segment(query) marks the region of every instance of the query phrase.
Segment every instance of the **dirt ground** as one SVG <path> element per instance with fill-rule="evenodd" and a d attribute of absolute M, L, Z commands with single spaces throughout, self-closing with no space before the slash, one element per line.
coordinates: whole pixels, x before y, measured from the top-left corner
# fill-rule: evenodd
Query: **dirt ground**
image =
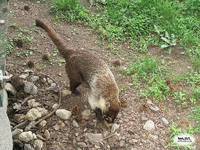
<path fill-rule="evenodd" d="M 53 17 L 49 14 L 50 4 L 44 3 L 38 3 L 37 1 L 17 0 L 10 0 L 9 4 L 10 10 L 10 18 L 8 32 L 9 38 L 12 39 L 16 37 L 20 28 L 32 41 L 25 43 L 21 46 L 16 47 L 10 56 L 7 57 L 7 71 L 14 75 L 21 75 L 27 69 L 29 69 L 26 64 L 30 61 L 35 64 L 32 70 L 34 75 L 46 74 L 55 80 L 63 90 L 69 88 L 68 78 L 65 72 L 63 60 L 55 51 L 55 47 L 52 42 L 44 31 L 34 26 L 34 22 L 36 18 L 45 18 L 53 25 L 56 30 L 66 41 L 69 48 L 80 50 L 86 49 L 89 50 L 105 60 L 109 65 L 121 90 L 120 97 L 126 101 L 128 106 L 121 111 L 116 121 L 119 126 L 115 135 L 103 139 L 103 141 L 97 144 L 91 143 L 86 137 L 86 133 L 102 133 L 105 138 L 110 134 L 110 130 L 103 130 L 96 128 L 95 123 L 96 122 L 93 112 L 89 120 L 82 122 L 78 122 L 78 126 L 73 126 L 73 116 L 70 120 L 63 122 L 55 115 L 46 120 L 47 124 L 44 128 L 37 127 L 34 131 L 42 136 L 47 129 L 50 133 L 50 138 L 44 141 L 44 150 L 53 150 L 94 149 L 145 150 L 161 150 L 170 149 L 168 145 L 170 141 L 170 137 L 169 128 L 172 123 L 175 122 L 181 125 L 188 113 L 189 108 L 184 109 L 180 108 L 176 108 L 174 104 L 169 100 L 165 103 L 155 104 L 159 106 L 159 111 L 154 112 L 147 107 L 146 106 L 146 99 L 141 99 L 138 94 L 138 92 L 131 87 L 132 83 L 130 78 L 121 74 L 120 71 L 127 67 L 129 62 L 136 61 L 137 57 L 137 54 L 125 44 L 116 46 L 120 50 L 119 55 L 114 55 L 112 51 L 108 48 L 108 44 L 105 42 L 100 40 L 97 34 L 89 28 L 82 25 L 73 24 L 65 22 L 56 22 Z M 49 91 L 41 90 L 47 88 L 49 84 L 42 84 L 40 82 L 36 83 L 39 89 L 37 96 L 33 97 L 45 107 L 49 111 L 53 104 L 58 103 L 58 95 Z M 80 97 L 74 96 L 70 96 L 62 97 L 62 103 L 61 108 L 71 110 L 76 106 L 80 107 L 80 111 L 90 108 L 86 100 L 86 97 L 83 93 Z M 191 65 L 186 59 L 180 56 L 182 58 L 168 58 L 174 61 L 171 65 L 174 70 L 178 70 L 177 73 L 183 73 L 189 69 Z M 144 123 L 150 119 L 155 123 L 155 130 L 151 131 L 147 131 L 143 129 Z M 120 59 L 123 62 L 121 66 L 115 68 L 112 64 L 112 60 Z M 43 60 L 42 58 L 44 54 L 50 55 L 50 61 Z M 54 127 L 54 125 L 65 123 L 57 131 Z M 169 121 L 169 125 L 165 125 L 162 120 L 162 116 Z M 10 108 L 13 107 L 12 103 L 17 101 L 16 98 L 11 98 L 10 103 Z M 164 55 L 159 54 L 154 51 L 153 55 L 161 56 L 167 59 Z M 10 115 L 11 121 L 14 121 L 13 113 L 17 113 L 13 111 Z M 24 9 L 24 5 L 30 7 L 28 11 Z M 20 95 L 18 99 L 22 99 L 26 97 Z M 81 91 L 85 91 L 84 87 L 80 87 Z M 186 68 L 186 70 L 180 70 L 180 68 Z M 28 51 L 32 51 L 33 52 L 29 55 Z M 27 54 L 29 56 L 24 56 L 23 54 Z M 180 67 L 179 64 L 186 67 Z M 23 111 L 19 111 L 18 113 L 23 113 Z"/>

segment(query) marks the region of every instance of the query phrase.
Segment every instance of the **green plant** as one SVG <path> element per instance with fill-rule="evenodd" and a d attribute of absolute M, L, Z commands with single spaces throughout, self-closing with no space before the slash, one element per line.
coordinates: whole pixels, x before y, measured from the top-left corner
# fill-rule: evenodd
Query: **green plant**
<path fill-rule="evenodd" d="M 179 92 L 176 92 L 173 94 L 175 102 L 178 104 L 185 105 L 187 104 L 187 99 L 188 99 L 187 95 L 188 94 L 182 91 L 177 91 Z"/>
<path fill-rule="evenodd" d="M 158 61 L 156 59 L 150 58 L 146 57 L 148 58 L 141 59 L 139 60 L 135 63 L 129 66 L 127 70 L 126 71 L 127 75 L 130 75 L 135 74 L 141 79 L 145 79 L 150 76 L 154 76 L 152 75 L 161 73 L 161 70 L 158 64 Z"/>
<path fill-rule="evenodd" d="M 150 81 L 149 85 L 150 85 L 147 89 L 145 93 L 146 96 L 151 97 L 155 99 L 160 101 L 161 100 L 165 100 L 168 95 L 170 94 L 170 90 L 166 83 L 166 81 L 158 76 L 156 76 Z"/>
<path fill-rule="evenodd" d="M 19 57 L 28 57 L 32 55 L 33 53 L 33 51 L 29 50 L 25 50 L 27 51 L 23 51 L 17 52 L 16 56 L 17 55 Z"/>
<path fill-rule="evenodd" d="M 200 74 L 197 72 L 189 72 L 189 73 L 179 76 L 174 80 L 177 82 L 184 82 L 189 85 L 193 87 L 199 86 L 200 84 Z"/>
<path fill-rule="evenodd" d="M 171 53 L 171 49 L 170 48 L 174 46 L 176 46 L 176 39 L 174 34 L 170 34 L 166 31 L 160 29 L 156 26 L 154 26 L 155 30 L 155 31 L 159 36 L 161 40 L 163 43 L 161 46 L 162 49 L 168 49 L 169 51 L 169 53 Z"/>
<path fill-rule="evenodd" d="M 194 129 L 194 133 L 200 133 L 200 107 L 199 106 L 194 109 L 193 110 L 191 117 L 192 119 L 196 121 L 196 127 Z"/>
<path fill-rule="evenodd" d="M 6 39 L 6 49 L 5 47 L 6 51 L 6 54 L 9 55 L 14 51 L 14 46 L 13 42 L 8 39 L 7 41 Z"/>
<path fill-rule="evenodd" d="M 80 21 L 78 20 L 84 21 L 88 21 L 89 17 L 88 15 L 88 11 L 80 4 L 79 0 L 54 0 L 53 3 L 52 13 L 53 13 L 58 17 L 56 18 L 62 19 L 66 19 L 72 22 L 75 21 Z"/>
<path fill-rule="evenodd" d="M 200 101 L 200 87 L 196 88 L 194 88 L 192 92 L 192 98 L 196 100 L 196 101 Z"/>
<path fill-rule="evenodd" d="M 192 63 L 194 70 L 198 72 L 199 74 L 200 72 L 200 59 L 198 57 L 194 57 L 196 58 L 193 58 Z M 199 52 L 200 52 L 200 51 L 199 50 Z M 200 55 L 200 54 L 199 53 L 199 55 Z"/>

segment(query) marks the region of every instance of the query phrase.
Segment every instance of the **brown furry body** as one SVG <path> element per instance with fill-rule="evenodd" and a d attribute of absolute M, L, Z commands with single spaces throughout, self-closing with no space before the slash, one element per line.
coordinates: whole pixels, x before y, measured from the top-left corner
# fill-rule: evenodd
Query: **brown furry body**
<path fill-rule="evenodd" d="M 114 77 L 107 64 L 97 56 L 88 51 L 82 50 L 76 50 L 68 49 L 66 44 L 60 36 L 56 33 L 54 29 L 45 22 L 37 19 L 36 21 L 36 25 L 44 29 L 57 47 L 60 53 L 64 58 L 66 62 L 66 71 L 70 81 L 70 89 L 73 93 L 78 94 L 77 88 L 81 83 L 85 83 L 89 86 L 90 90 L 88 101 L 92 109 L 95 110 L 98 120 L 102 120 L 104 115 L 106 120 L 110 122 L 113 122 L 117 115 L 120 109 L 119 94 L 119 90 L 116 82 Z"/>

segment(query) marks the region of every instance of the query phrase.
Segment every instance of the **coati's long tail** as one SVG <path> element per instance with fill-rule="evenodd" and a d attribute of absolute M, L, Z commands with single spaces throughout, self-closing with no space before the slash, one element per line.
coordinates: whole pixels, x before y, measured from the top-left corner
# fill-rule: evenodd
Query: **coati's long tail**
<path fill-rule="evenodd" d="M 45 21 L 38 19 L 35 20 L 36 26 L 40 27 L 45 30 L 48 34 L 49 37 L 51 38 L 53 42 L 57 47 L 59 51 L 64 58 L 69 57 L 70 54 L 74 52 L 74 50 L 68 49 L 67 48 L 64 41 L 49 24 L 50 23 L 48 23 Z"/>

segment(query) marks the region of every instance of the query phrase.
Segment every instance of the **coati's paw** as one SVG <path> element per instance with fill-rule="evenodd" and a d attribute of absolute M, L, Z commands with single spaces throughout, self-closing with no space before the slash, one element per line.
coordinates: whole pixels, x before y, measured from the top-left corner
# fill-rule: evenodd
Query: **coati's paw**
<path fill-rule="evenodd" d="M 108 130 L 111 129 L 109 124 L 104 121 L 100 122 L 97 121 L 96 126 L 96 128 L 104 131 L 104 130 Z"/>

